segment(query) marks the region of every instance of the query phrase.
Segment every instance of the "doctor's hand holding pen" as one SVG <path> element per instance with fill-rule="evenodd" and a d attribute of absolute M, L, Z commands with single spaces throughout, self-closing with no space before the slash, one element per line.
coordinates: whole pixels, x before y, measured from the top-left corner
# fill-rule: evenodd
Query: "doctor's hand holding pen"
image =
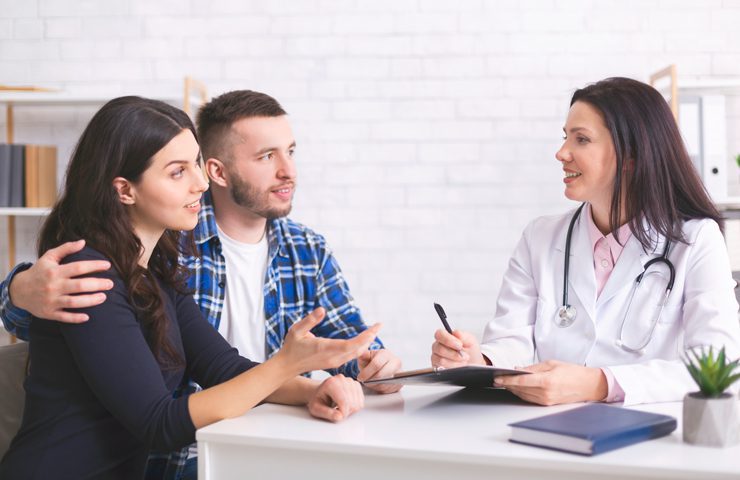
<path fill-rule="evenodd" d="M 432 346 L 431 364 L 435 367 L 452 368 L 470 365 L 491 365 L 490 361 L 482 355 L 479 344 L 475 336 L 471 333 L 458 330 L 453 331 L 448 322 L 446 313 L 440 304 L 434 302 L 434 307 L 443 325 L 444 329 L 438 329 L 435 333 L 435 341 Z"/>
<path fill-rule="evenodd" d="M 482 355 L 478 341 L 474 335 L 466 331 L 455 330 L 450 333 L 443 329 L 437 329 L 434 336 L 435 340 L 432 346 L 431 364 L 435 367 L 452 368 L 470 365 L 490 365 L 490 362 Z"/>

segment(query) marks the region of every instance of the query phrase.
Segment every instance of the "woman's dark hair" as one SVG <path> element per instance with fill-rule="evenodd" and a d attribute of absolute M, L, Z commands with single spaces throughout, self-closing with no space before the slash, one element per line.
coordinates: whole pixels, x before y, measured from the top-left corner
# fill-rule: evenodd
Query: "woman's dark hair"
<path fill-rule="evenodd" d="M 163 102 L 132 96 L 115 98 L 105 104 L 92 118 L 78 142 L 68 165 L 63 193 L 43 225 L 38 244 L 38 255 L 62 243 L 84 238 L 87 244 L 107 257 L 126 285 L 130 300 L 147 332 L 147 341 L 161 364 L 167 367 L 179 365 L 182 360 L 167 340 L 167 319 L 156 277 L 180 291 L 184 289 L 185 270 L 178 262 L 180 232 L 166 230 L 151 255 L 148 266 L 153 275 L 147 275 L 147 270 L 138 265 L 142 247 L 141 241 L 134 232 L 130 217 L 113 184 L 115 177 L 122 177 L 134 183 L 140 180 L 142 174 L 150 165 L 154 155 L 186 128 L 196 135 L 192 122 L 184 112 Z"/>
<path fill-rule="evenodd" d="M 623 202 L 632 233 L 646 250 L 655 249 L 657 233 L 673 242 L 686 242 L 682 232 L 682 222 L 692 219 L 711 218 L 723 229 L 723 220 L 707 193 L 699 176 L 690 159 L 673 115 L 667 103 L 660 93 L 650 86 L 635 80 L 617 77 L 603 80 L 576 91 L 571 100 L 571 106 L 578 101 L 587 103 L 599 110 L 610 133 L 616 153 L 617 166 L 610 212 L 610 230 L 615 233 L 619 226 L 620 206 Z M 632 162 L 628 175 L 623 174 L 625 162 Z M 626 182 L 626 198 L 622 199 L 622 184 Z M 645 222 L 651 227 L 648 231 L 644 227 Z"/>

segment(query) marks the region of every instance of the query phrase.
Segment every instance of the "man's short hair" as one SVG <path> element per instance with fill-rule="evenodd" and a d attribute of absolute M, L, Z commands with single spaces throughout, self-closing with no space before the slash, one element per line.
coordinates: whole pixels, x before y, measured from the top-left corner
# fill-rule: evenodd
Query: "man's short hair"
<path fill-rule="evenodd" d="M 226 147 L 230 144 L 228 137 L 231 127 L 236 121 L 246 118 L 259 117 L 275 117 L 286 115 L 286 111 L 282 107 L 274 98 L 266 94 L 249 90 L 238 90 L 228 92 L 214 98 L 199 109 L 196 120 L 198 137 L 204 160 L 213 157 L 225 160 Z"/>

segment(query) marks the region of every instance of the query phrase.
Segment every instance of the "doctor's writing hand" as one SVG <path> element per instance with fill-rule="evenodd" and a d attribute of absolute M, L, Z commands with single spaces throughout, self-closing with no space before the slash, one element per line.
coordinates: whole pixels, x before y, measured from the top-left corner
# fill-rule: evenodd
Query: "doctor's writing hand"
<path fill-rule="evenodd" d="M 79 323 L 88 320 L 88 315 L 83 313 L 70 313 L 66 309 L 91 307 L 103 303 L 107 297 L 102 291 L 111 289 L 114 285 L 111 280 L 91 277 L 77 278 L 83 275 L 108 270 L 111 264 L 106 261 L 79 261 L 62 265 L 61 261 L 67 256 L 81 250 L 85 245 L 84 239 L 65 243 L 44 253 L 30 269 L 14 275 L 9 286 L 10 298 L 14 305 L 29 312 L 36 317 L 68 323 Z"/>
<path fill-rule="evenodd" d="M 345 363 L 358 357 L 366 350 L 375 338 L 382 324 L 375 324 L 351 339 L 337 339 L 317 338 L 310 330 L 321 322 L 326 314 L 324 308 L 319 307 L 302 319 L 291 326 L 285 338 L 283 346 L 276 355 L 281 355 L 294 370 L 296 375 L 315 370 L 321 370 L 331 368 L 337 368 Z"/>
<path fill-rule="evenodd" d="M 387 349 L 379 349 L 377 350 L 367 350 L 361 354 L 358 358 L 359 373 L 357 377 L 357 381 L 364 381 L 376 378 L 386 378 L 392 376 L 401 369 L 401 363 L 400 359 Z M 372 384 L 365 387 L 371 390 L 382 394 L 398 392 L 403 385 L 391 384 Z"/>
<path fill-rule="evenodd" d="M 435 341 L 432 346 L 431 364 L 436 367 L 452 368 L 475 364 L 480 365 L 486 365 L 487 363 L 481 353 L 479 344 L 475 336 L 468 332 L 454 330 L 452 335 L 443 329 L 438 329 L 435 333 Z"/>
<path fill-rule="evenodd" d="M 533 373 L 529 375 L 517 375 L 501 376 L 496 378 L 494 385 L 504 387 L 525 401 L 542 405 L 551 405 L 589 401 L 601 401 L 606 398 L 608 391 L 607 380 L 601 369 L 589 367 L 557 361 L 551 360 L 520 369 Z"/>
<path fill-rule="evenodd" d="M 324 419 L 333 422 L 337 422 L 343 420 L 352 414 L 360 410 L 364 407 L 364 396 L 361 384 L 340 374 L 330 377 L 322 382 L 308 403 L 308 408 L 311 415 L 317 418 Z"/>

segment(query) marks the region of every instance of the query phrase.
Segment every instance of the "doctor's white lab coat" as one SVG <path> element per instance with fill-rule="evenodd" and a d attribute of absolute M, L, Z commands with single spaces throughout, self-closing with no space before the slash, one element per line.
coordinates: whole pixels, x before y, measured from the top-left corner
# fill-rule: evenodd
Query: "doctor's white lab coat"
<path fill-rule="evenodd" d="M 643 270 L 644 263 L 662 254 L 664 242 L 661 237 L 654 251 L 645 252 L 634 235 L 630 236 L 602 292 L 597 299 L 592 247 L 585 218 L 589 210 L 585 207 L 573 229 L 569 281 L 569 303 L 577 309 L 577 316 L 572 326 L 561 328 L 556 323 L 557 311 L 562 304 L 566 234 L 574 210 L 562 215 L 537 218 L 527 226 L 513 254 L 503 280 L 494 319 L 485 327 L 481 350 L 498 367 L 524 366 L 547 360 L 558 360 L 591 367 L 608 367 L 625 393 L 624 404 L 681 400 L 687 392 L 699 390 L 680 359 L 687 348 L 701 346 L 726 347 L 728 356 L 733 359 L 740 356 L 740 327 L 732 277 L 723 237 L 716 222 L 708 219 L 686 221 L 682 229 L 688 243 L 672 243 L 668 257 L 675 267 L 675 285 L 643 355 L 627 352 L 616 344 L 623 321 L 624 325 L 621 339 L 627 346 L 638 347 L 646 337 L 658 313 L 657 306 L 664 296 L 669 271 L 661 262 L 651 267 L 636 295 L 626 319 L 625 315 L 635 279 Z"/>

